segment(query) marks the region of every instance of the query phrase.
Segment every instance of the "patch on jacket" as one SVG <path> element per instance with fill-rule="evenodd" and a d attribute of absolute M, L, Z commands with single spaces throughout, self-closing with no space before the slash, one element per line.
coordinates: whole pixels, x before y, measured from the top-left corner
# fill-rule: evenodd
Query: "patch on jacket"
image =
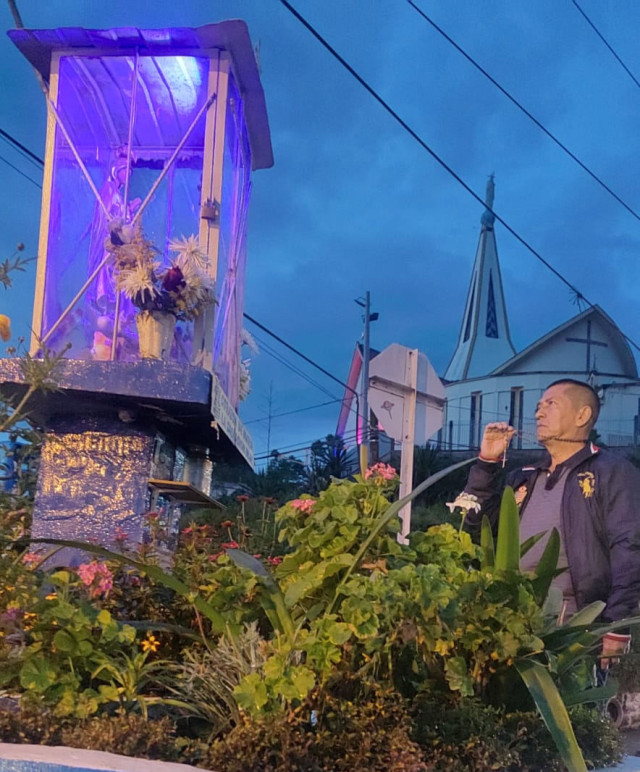
<path fill-rule="evenodd" d="M 526 485 L 521 485 L 515 492 L 515 500 L 518 507 L 520 507 L 525 498 L 527 493 L 527 489 Z"/>
<path fill-rule="evenodd" d="M 595 493 L 595 475 L 589 471 L 587 472 L 578 473 L 578 483 L 585 499 L 589 498 Z"/>

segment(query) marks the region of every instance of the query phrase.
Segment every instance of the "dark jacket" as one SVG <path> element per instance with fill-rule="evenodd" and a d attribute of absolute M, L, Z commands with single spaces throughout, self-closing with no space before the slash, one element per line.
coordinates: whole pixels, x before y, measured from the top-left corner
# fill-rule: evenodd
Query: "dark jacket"
<path fill-rule="evenodd" d="M 553 486 L 561 466 L 568 470 L 561 506 L 560 534 L 565 548 L 577 605 L 579 609 L 597 600 L 607 602 L 601 620 L 614 621 L 637 614 L 640 597 L 640 471 L 625 459 L 599 449 L 590 443 L 557 468 L 546 483 Z M 504 481 L 500 465 L 478 460 L 471 468 L 465 491 L 477 496 L 482 508 L 478 514 L 471 510 L 465 520 L 470 531 L 479 529 L 483 514 L 496 526 Z M 547 468 L 548 464 L 519 468 L 507 476 L 506 483 L 514 489 L 522 514 L 526 508 L 539 469 Z"/>

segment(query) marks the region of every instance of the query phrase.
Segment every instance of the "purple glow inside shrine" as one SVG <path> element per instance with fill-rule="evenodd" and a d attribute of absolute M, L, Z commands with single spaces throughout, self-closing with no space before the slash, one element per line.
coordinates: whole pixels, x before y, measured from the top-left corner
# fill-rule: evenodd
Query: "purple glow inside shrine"
<path fill-rule="evenodd" d="M 242 365 L 241 357 L 247 225 L 251 170 L 273 164 L 263 95 L 245 24 L 228 22 L 196 29 L 13 31 L 10 36 L 49 82 L 48 134 L 32 351 L 42 342 L 56 351 L 71 342 L 70 359 L 133 362 L 143 356 L 139 318 L 140 304 L 123 290 L 108 243 L 115 223 L 137 228 L 154 250 L 153 261 L 159 274 L 174 264 L 176 256 L 170 242 L 193 237 L 206 257 L 205 275 L 215 288 L 215 305 L 192 316 L 178 315 L 173 336 L 163 350 L 163 359 L 203 367 L 217 375 L 223 390 L 235 408 L 241 395 Z"/>

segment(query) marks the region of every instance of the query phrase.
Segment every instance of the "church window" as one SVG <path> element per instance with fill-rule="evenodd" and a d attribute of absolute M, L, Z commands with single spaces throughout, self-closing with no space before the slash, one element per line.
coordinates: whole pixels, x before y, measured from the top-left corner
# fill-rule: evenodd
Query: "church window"
<path fill-rule="evenodd" d="M 511 392 L 509 424 L 516 429 L 516 434 L 513 439 L 512 446 L 519 449 L 522 447 L 523 411 L 524 391 L 523 387 L 512 387 Z"/>
<path fill-rule="evenodd" d="M 490 272 L 489 277 L 487 311 L 485 333 L 486 337 L 493 338 L 499 338 L 494 290 L 492 276 L 492 272 Z"/>
<path fill-rule="evenodd" d="M 471 397 L 469 433 L 469 448 L 478 448 L 480 444 L 482 425 L 482 392 L 472 392 Z"/>
<path fill-rule="evenodd" d="M 470 337 L 472 319 L 473 315 L 473 311 L 475 295 L 475 281 L 474 281 L 467 312 L 466 324 L 464 333 L 463 342 L 466 342 Z"/>

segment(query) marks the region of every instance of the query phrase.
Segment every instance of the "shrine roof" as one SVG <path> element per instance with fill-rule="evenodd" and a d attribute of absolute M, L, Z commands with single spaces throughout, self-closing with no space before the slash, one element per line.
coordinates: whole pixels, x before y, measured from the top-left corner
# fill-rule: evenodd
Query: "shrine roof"
<path fill-rule="evenodd" d="M 33 29 L 18 29 L 8 31 L 9 37 L 32 65 L 41 74 L 45 81 L 49 81 L 52 55 L 54 51 L 81 49 L 109 55 L 116 53 L 137 50 L 143 55 L 167 55 L 172 53 L 204 51 L 215 49 L 227 51 L 231 58 L 235 78 L 245 103 L 247 124 L 252 154 L 252 169 L 268 168 L 274 164 L 266 105 L 257 64 L 246 23 L 241 20 L 231 20 L 194 28 L 175 27 L 159 29 L 141 29 L 134 27 L 124 27 L 100 30 L 75 27 L 39 30 Z"/>

